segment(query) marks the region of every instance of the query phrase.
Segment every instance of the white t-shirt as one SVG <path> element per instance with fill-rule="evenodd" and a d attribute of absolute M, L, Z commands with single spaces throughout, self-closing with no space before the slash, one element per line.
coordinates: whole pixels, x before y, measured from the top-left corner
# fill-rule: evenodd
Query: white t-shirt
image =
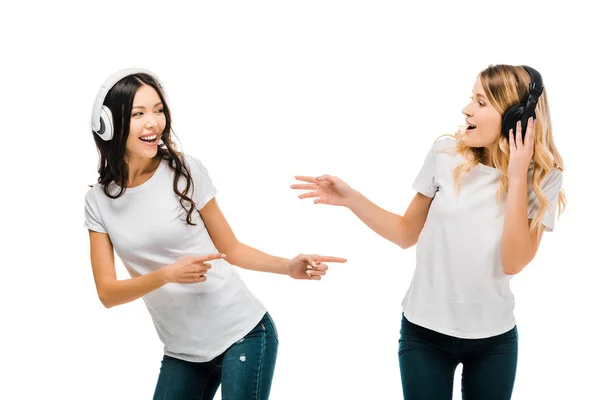
<path fill-rule="evenodd" d="M 514 327 L 516 322 L 513 312 L 514 298 L 509 286 L 511 276 L 504 274 L 501 259 L 501 241 L 506 206 L 497 202 L 496 197 L 501 175 L 497 169 L 479 164 L 462 177 L 460 193 L 456 195 L 452 170 L 465 160 L 456 150 L 456 138 L 443 138 L 432 146 L 412 187 L 427 197 L 433 198 L 425 224 L 418 240 L 416 251 L 416 267 L 411 284 L 402 302 L 405 317 L 413 323 L 438 332 L 456 337 L 469 339 L 491 337 L 508 331 Z M 542 184 L 542 190 L 552 204 L 552 214 L 546 211 L 543 220 L 546 232 L 553 230 L 559 192 L 562 184 L 562 172 L 554 167 Z M 532 169 L 529 173 L 528 216 L 531 220 L 538 214 L 539 202 L 531 186 Z"/>
<path fill-rule="evenodd" d="M 172 263 L 178 258 L 185 255 L 202 255 L 218 253 L 198 212 L 194 213 L 195 226 L 186 225 L 186 216 L 173 189 L 174 171 L 168 166 L 168 162 L 163 160 L 151 178 L 143 184 L 133 188 L 128 188 L 122 197 L 113 200 L 104 194 L 102 185 L 97 184 L 87 192 L 85 200 L 85 227 L 91 230 L 108 234 L 116 252 L 132 277 L 146 274 Z M 166 354 L 186 361 L 199 362 L 210 361 L 252 330 L 265 314 L 266 309 L 252 294 L 243 283 L 235 268 L 224 260 L 215 260 L 206 275 L 207 281 L 191 284 L 168 283 L 142 297 L 150 313 Z M 192 196 L 199 211 L 216 193 L 207 171 L 199 160 L 186 154 L 185 158 L 195 187 Z M 116 193 L 117 185 L 110 183 L 111 193 Z M 184 178 L 179 178 L 180 189 L 184 187 Z"/>

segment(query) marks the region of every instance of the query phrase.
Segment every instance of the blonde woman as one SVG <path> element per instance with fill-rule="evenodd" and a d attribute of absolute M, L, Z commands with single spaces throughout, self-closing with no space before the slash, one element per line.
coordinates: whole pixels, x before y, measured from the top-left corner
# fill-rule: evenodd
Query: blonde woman
<path fill-rule="evenodd" d="M 414 276 L 402 303 L 403 311 L 399 344 L 399 360 L 404 399 L 452 399 L 455 368 L 463 363 L 462 386 L 463 399 L 510 399 L 517 369 L 518 337 L 516 322 L 513 312 L 514 299 L 509 286 L 510 279 L 525 268 L 535 256 L 544 232 L 553 230 L 556 210 L 562 213 L 566 204 L 562 186 L 563 161 L 554 144 L 547 98 L 540 73 L 527 66 L 493 65 L 480 72 L 474 85 L 472 100 L 462 111 L 466 118 L 466 128 L 434 142 L 413 185 L 417 193 L 403 216 L 380 208 L 339 178 L 327 175 L 318 177 L 296 176 L 305 183 L 291 185 L 293 189 L 309 190 L 299 198 L 315 198 L 314 203 L 347 207 L 375 232 L 405 249 L 417 244 Z"/>

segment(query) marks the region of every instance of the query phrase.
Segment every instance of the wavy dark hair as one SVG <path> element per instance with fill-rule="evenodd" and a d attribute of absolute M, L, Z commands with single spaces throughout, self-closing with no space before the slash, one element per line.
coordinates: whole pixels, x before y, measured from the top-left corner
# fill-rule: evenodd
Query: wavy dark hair
<path fill-rule="evenodd" d="M 108 107 L 112 113 L 114 128 L 114 137 L 106 142 L 93 132 L 94 138 L 99 155 L 98 178 L 98 183 L 104 185 L 104 194 L 113 199 L 119 198 L 125 193 L 129 175 L 129 168 L 125 159 L 126 145 L 129 134 L 132 108 L 135 95 L 138 89 L 144 85 L 150 86 L 156 90 L 163 104 L 166 122 L 157 151 L 157 156 L 162 160 L 167 160 L 169 166 L 175 173 L 173 184 L 173 190 L 180 198 L 180 204 L 187 215 L 186 220 L 187 224 L 194 225 L 192 218 L 195 208 L 195 204 L 189 194 L 193 189 L 193 183 L 190 172 L 184 161 L 183 153 L 177 150 L 177 145 L 172 141 L 171 114 L 160 86 L 152 76 L 144 73 L 136 73 L 123 78 L 109 90 L 103 104 Z M 114 182 L 120 188 L 116 194 L 110 192 L 109 185 Z M 179 181 L 182 176 L 185 183 L 183 190 L 179 190 Z"/>

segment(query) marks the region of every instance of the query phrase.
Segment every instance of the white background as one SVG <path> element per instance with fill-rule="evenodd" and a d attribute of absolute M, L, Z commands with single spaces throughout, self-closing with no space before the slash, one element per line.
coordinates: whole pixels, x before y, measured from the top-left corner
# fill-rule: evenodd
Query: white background
<path fill-rule="evenodd" d="M 404 251 L 373 233 L 346 209 L 315 205 L 309 200 L 300 201 L 289 187 L 295 174 L 337 174 L 388 211 L 403 213 L 414 194 L 411 185 L 431 144 L 440 134 L 455 132 L 478 72 L 493 63 L 528 64 L 542 72 L 550 102 L 556 143 L 565 161 L 564 187 L 569 203 L 554 232 L 545 235 L 535 261 L 512 280 L 520 338 L 520 352 L 514 399 L 586 399 L 598 397 L 598 298 L 597 215 L 598 65 L 592 62 L 600 33 L 593 13 L 576 2 L 460 2 L 409 4 L 392 1 L 276 1 L 174 3 L 170 2 L 30 2 L 3 6 L 1 21 L 1 79 L 2 197 L 1 358 L 3 367 L 0 399 L 150 399 L 159 371 L 162 348 L 142 300 L 107 310 L 98 301 L 91 273 L 87 232 L 83 227 L 83 206 L 87 185 L 96 182 L 97 155 L 89 126 L 90 112 L 98 87 L 110 73 L 128 66 L 152 69 L 165 84 L 174 118 L 174 128 L 185 151 L 201 159 L 211 173 L 222 209 L 241 242 L 286 258 L 310 252 L 347 257 L 346 265 L 332 265 L 325 281 L 309 282 L 242 270 L 244 281 L 269 309 L 279 328 L 280 346 L 271 399 L 402 399 L 397 353 L 402 301 L 414 268 L 414 248 Z M 456 399 L 460 393 L 460 366 L 455 381 Z M 119 278 L 128 278 L 122 264 L 117 264 Z"/>

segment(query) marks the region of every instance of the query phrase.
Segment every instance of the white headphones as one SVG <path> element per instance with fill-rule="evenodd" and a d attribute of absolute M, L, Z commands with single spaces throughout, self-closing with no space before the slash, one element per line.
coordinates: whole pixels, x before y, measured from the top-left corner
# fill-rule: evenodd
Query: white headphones
<path fill-rule="evenodd" d="M 93 107 L 91 119 L 91 130 L 106 142 L 112 139 L 114 132 L 114 127 L 112 114 L 109 108 L 103 105 L 106 95 L 111 88 L 122 79 L 130 75 L 138 73 L 144 73 L 150 75 L 155 79 L 164 95 L 166 97 L 163 85 L 155 74 L 148 70 L 137 68 L 127 68 L 119 71 L 111 75 L 102 85 L 96 97 Z"/>

